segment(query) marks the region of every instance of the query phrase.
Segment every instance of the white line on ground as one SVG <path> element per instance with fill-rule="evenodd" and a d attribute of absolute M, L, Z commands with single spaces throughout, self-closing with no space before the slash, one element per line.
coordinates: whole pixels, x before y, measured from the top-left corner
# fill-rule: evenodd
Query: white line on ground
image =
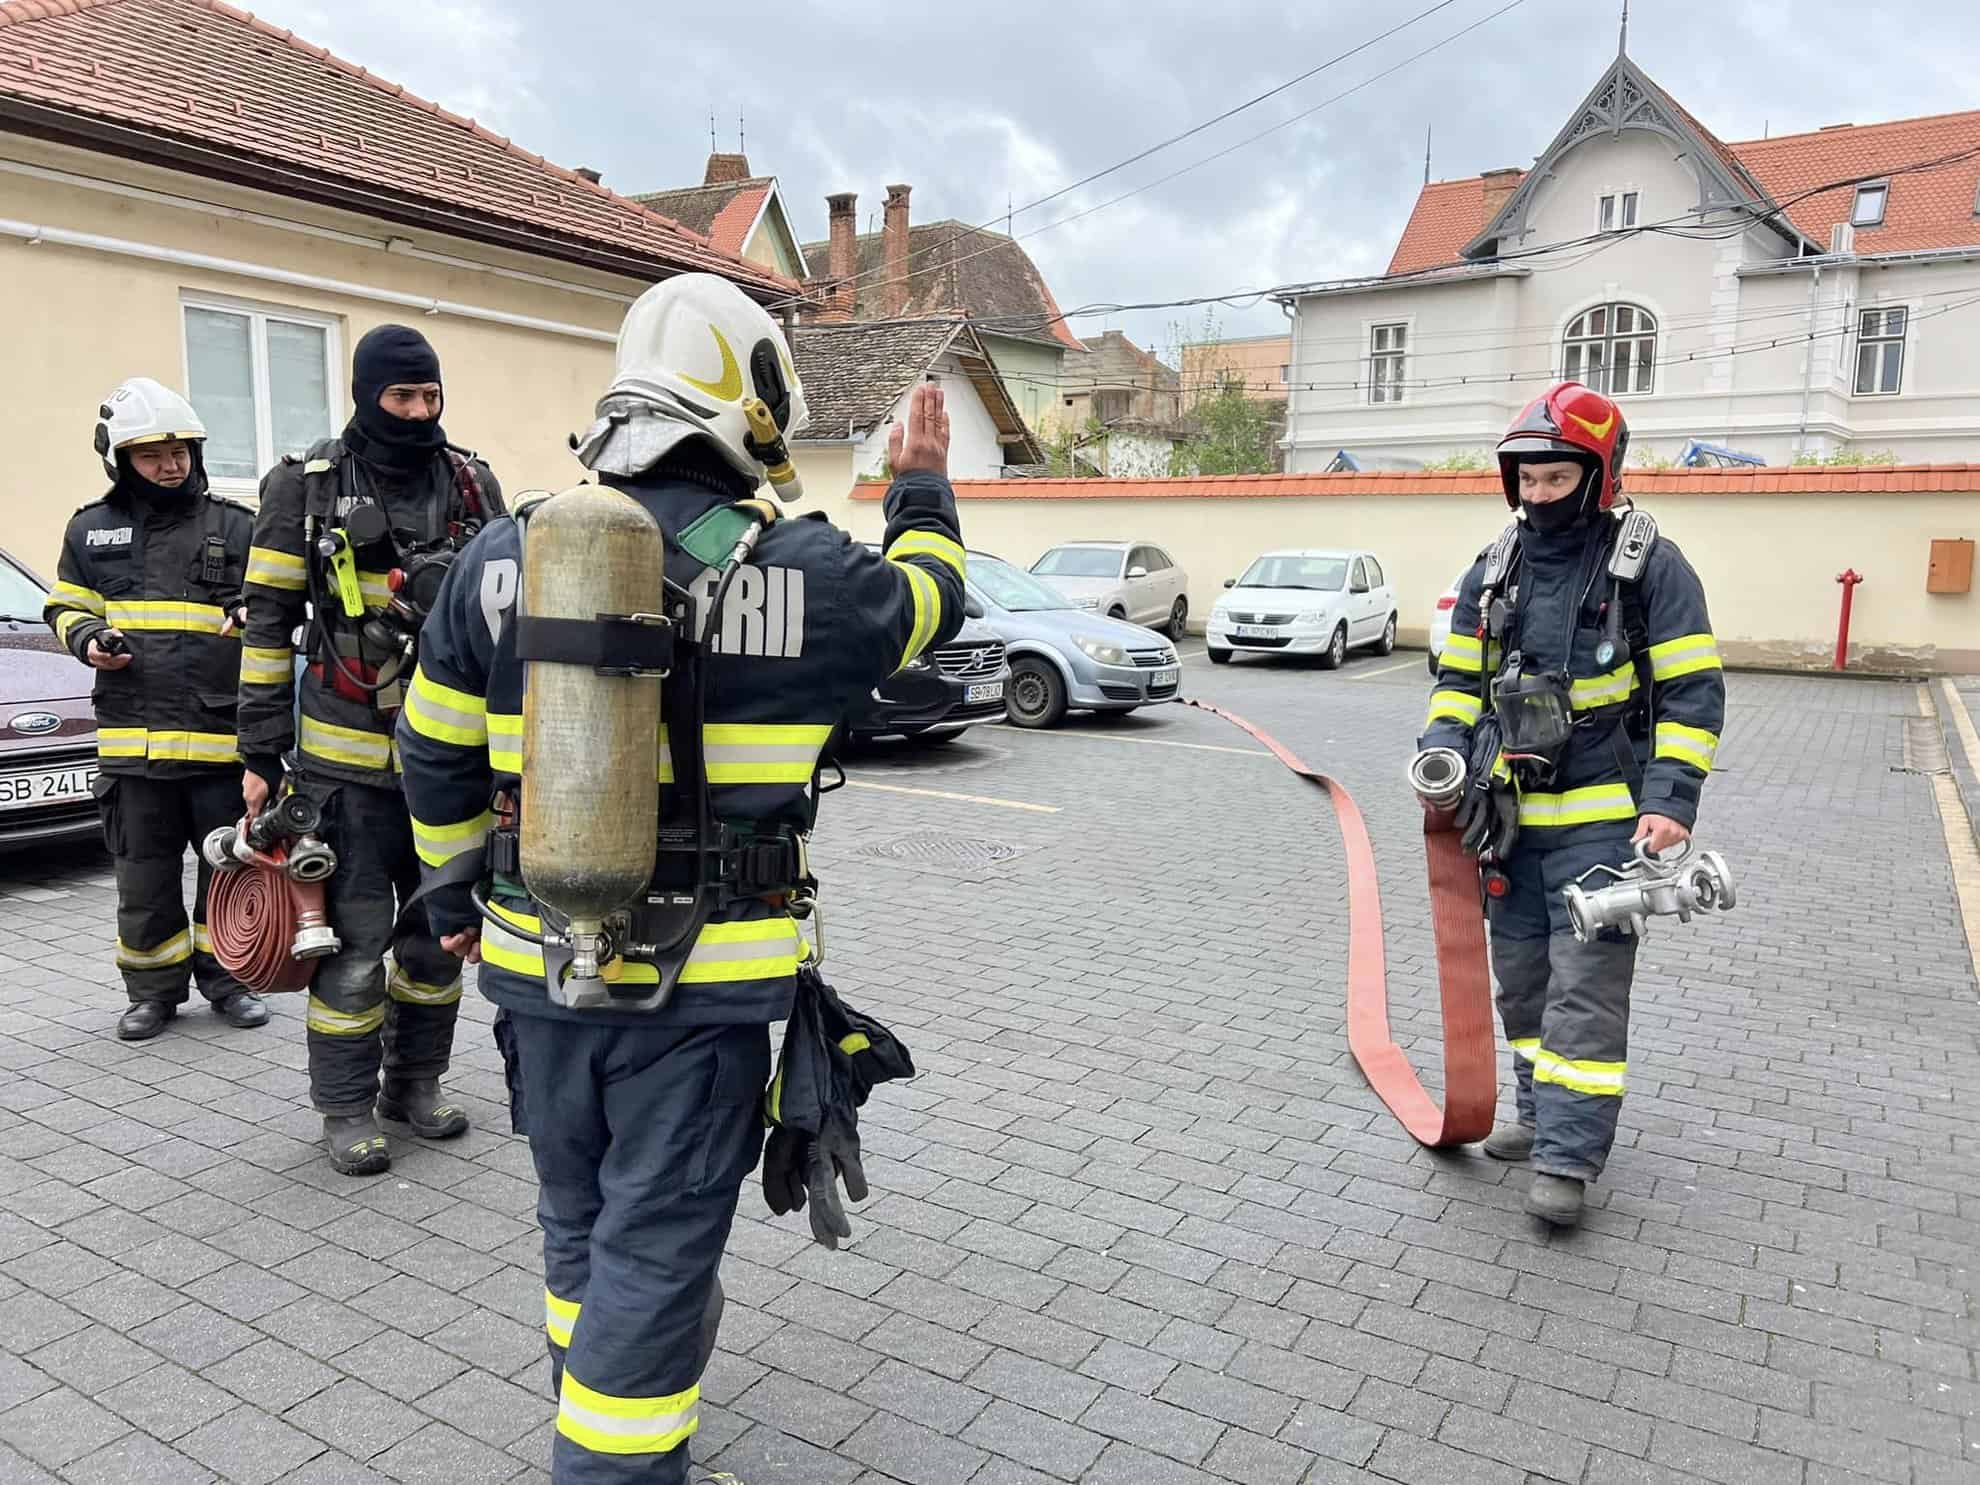
<path fill-rule="evenodd" d="M 1411 659 L 1374 670 L 1358 673 L 1348 678 L 1351 680 L 1360 681 L 1406 669 L 1423 669 L 1422 660 Z"/>
<path fill-rule="evenodd" d="M 887 784 L 848 778 L 848 785 L 854 788 L 985 805 L 1038 813 L 1059 813 L 1061 807 L 939 790 Z"/>
<path fill-rule="evenodd" d="M 1964 930 L 1975 975 L 1980 979 L 1980 853 L 1956 778 L 1949 771 L 1932 776 L 1945 841 L 1953 871 Z M 1958 736 L 1970 766 L 1980 766 L 1980 741 L 1964 702 L 1950 680 L 1942 679 L 1940 684 Z M 1931 718 L 1936 713 L 1929 687 L 1921 685 L 1916 693 L 1920 714 Z"/>
<path fill-rule="evenodd" d="M 991 724 L 1002 730 L 1037 737 L 1048 737 L 1118 743 L 1128 743 L 1249 756 L 1268 757 L 1274 756 L 1265 750 L 1190 743 L 1162 739 L 1092 732 L 1057 732 L 1017 728 L 1004 724 Z"/>

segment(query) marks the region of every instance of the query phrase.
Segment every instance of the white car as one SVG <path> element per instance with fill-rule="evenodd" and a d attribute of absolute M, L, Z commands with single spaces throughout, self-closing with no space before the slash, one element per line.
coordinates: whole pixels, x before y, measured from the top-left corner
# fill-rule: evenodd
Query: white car
<path fill-rule="evenodd" d="M 1395 596 L 1374 553 L 1361 550 L 1290 549 L 1264 553 L 1237 579 L 1227 581 L 1206 625 L 1206 647 L 1212 663 L 1227 664 L 1235 653 L 1319 655 L 1325 668 L 1338 668 L 1351 648 L 1370 646 L 1383 656 L 1393 651 L 1398 628 Z"/>
<path fill-rule="evenodd" d="M 1454 609 L 1458 600 L 1460 575 L 1437 600 L 1432 614 L 1429 632 L 1428 669 L 1433 676 L 1437 674 L 1441 662 L 1440 657 L 1450 632 Z"/>
<path fill-rule="evenodd" d="M 1166 632 L 1172 639 L 1184 636 L 1188 614 L 1188 575 L 1163 549 L 1143 542 L 1073 542 L 1049 548 L 1030 568 L 1031 573 L 1065 596 L 1076 608 Z"/>

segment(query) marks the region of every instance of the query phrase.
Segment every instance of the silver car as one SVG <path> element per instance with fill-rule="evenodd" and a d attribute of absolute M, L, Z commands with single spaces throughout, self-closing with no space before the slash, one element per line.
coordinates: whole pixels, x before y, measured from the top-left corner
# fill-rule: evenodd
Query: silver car
<path fill-rule="evenodd" d="M 1009 658 L 1010 678 L 1006 693 L 1009 721 L 1021 727 L 1035 728 L 1055 725 L 1068 710 L 1125 711 L 1174 698 L 1180 685 L 1179 658 L 1174 648 L 1153 630 L 1080 610 L 1055 591 L 1021 569 L 992 555 L 969 552 L 967 592 L 984 610 L 982 622 L 1004 642 Z"/>
<path fill-rule="evenodd" d="M 1163 549 L 1147 543 L 1123 542 L 1074 542 L 1053 547 L 1032 564 L 1031 571 L 1069 599 L 1080 609 L 1162 630 L 1175 639 L 1186 633 L 1188 610 L 1188 575 Z"/>

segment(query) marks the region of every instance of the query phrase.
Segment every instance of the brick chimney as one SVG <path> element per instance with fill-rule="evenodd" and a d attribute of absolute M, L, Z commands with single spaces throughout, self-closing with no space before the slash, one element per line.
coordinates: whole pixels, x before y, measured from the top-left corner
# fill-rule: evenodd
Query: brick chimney
<path fill-rule="evenodd" d="M 882 312 L 885 318 L 898 318 L 905 312 L 909 297 L 909 246 L 910 240 L 909 199 L 911 187 L 905 184 L 894 184 L 887 187 L 883 228 L 884 291 Z"/>
<path fill-rule="evenodd" d="M 1518 188 L 1523 178 L 1523 171 L 1516 167 L 1506 167 L 1482 172 L 1485 221 L 1489 222 Z"/>
<path fill-rule="evenodd" d="M 751 173 L 747 156 L 740 153 L 710 153 L 705 170 L 704 185 L 723 184 L 748 179 Z"/>
<path fill-rule="evenodd" d="M 856 193 L 847 192 L 828 196 L 829 238 L 826 271 L 823 283 L 823 306 L 815 315 L 816 321 L 842 323 L 852 320 L 855 301 L 858 254 L 856 236 Z"/>

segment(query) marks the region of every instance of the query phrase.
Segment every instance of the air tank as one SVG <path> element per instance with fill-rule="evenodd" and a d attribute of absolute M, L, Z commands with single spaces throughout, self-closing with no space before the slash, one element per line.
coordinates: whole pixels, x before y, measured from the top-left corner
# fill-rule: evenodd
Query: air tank
<path fill-rule="evenodd" d="M 524 885 L 533 898 L 570 920 L 573 952 L 569 981 L 598 981 L 603 919 L 634 901 L 649 881 L 655 860 L 658 805 L 657 745 L 661 718 L 661 680 L 656 676 L 601 676 L 590 665 L 536 660 L 527 661 L 523 702 L 520 862 Z M 609 488 L 583 484 L 547 499 L 528 515 L 520 611 L 529 616 L 593 621 L 601 614 L 626 615 L 658 611 L 664 590 L 664 541 L 657 523 L 635 500 Z"/>

